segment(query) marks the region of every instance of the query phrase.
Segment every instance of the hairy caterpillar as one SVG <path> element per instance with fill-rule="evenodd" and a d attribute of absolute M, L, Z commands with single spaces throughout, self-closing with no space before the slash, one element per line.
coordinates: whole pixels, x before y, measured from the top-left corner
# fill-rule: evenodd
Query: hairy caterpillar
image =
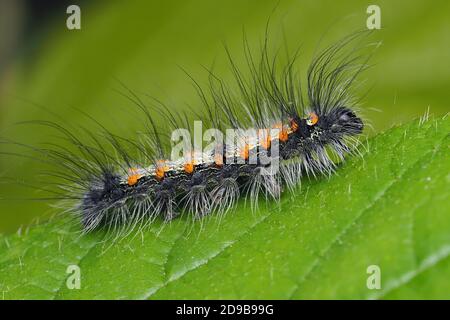
<path fill-rule="evenodd" d="M 363 132 L 364 123 L 356 113 L 351 91 L 355 79 L 366 67 L 367 58 L 351 46 L 362 33 L 358 33 L 347 37 L 316 55 L 307 71 L 306 98 L 294 69 L 296 57 L 291 58 L 280 71 L 276 66 L 276 58 L 270 59 L 265 44 L 260 57 L 256 60 L 247 47 L 245 52 L 250 76 L 246 77 L 229 56 L 237 90 L 233 90 L 222 80 L 210 71 L 208 92 L 195 82 L 205 113 L 195 117 L 206 126 L 223 132 L 229 129 L 237 130 L 237 145 L 221 142 L 208 151 L 186 153 L 180 158 L 169 157 L 165 134 L 158 124 L 155 114 L 162 118 L 166 129 L 189 128 L 189 117 L 175 113 L 161 102 L 150 108 L 133 92 L 128 96 L 141 110 L 145 117 L 147 129 L 141 140 L 134 141 L 117 136 L 100 125 L 101 135 L 87 130 L 87 140 L 82 140 L 79 135 L 58 124 L 47 121 L 33 121 L 57 129 L 74 148 L 55 145 L 48 148 L 32 148 L 56 166 L 50 175 L 57 179 L 54 199 L 66 200 L 64 209 L 80 216 L 85 233 L 101 227 L 114 230 L 124 225 L 143 227 L 159 217 L 169 221 L 185 211 L 197 218 L 215 212 L 222 214 L 232 210 L 240 196 L 250 198 L 253 207 L 260 194 L 277 201 L 284 188 L 293 190 L 305 175 L 331 174 L 335 168 L 334 157 L 343 160 L 345 155 L 356 150 L 357 135 Z M 240 133 L 250 128 L 256 132 L 256 140 Z M 276 171 L 262 172 L 275 163 Z M 262 161 L 264 155 L 269 161 Z"/>

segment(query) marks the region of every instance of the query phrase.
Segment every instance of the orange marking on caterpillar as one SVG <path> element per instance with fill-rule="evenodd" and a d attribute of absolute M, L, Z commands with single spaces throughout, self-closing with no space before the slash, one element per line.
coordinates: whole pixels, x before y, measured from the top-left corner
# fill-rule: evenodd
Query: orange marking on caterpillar
<path fill-rule="evenodd" d="M 194 163 L 192 162 L 187 162 L 189 163 L 185 163 L 184 166 L 184 171 L 189 174 L 193 172 L 194 170 Z"/>
<path fill-rule="evenodd" d="M 270 148 L 271 142 L 271 138 L 269 133 L 269 130 L 265 129 L 261 130 L 260 130 L 259 134 L 260 142 L 261 146 L 266 150 Z"/>
<path fill-rule="evenodd" d="M 290 122 L 290 128 L 291 128 L 293 132 L 297 131 L 299 127 L 298 123 L 293 119 L 291 119 Z"/>
<path fill-rule="evenodd" d="M 219 153 L 216 153 L 214 156 L 214 161 L 216 165 L 216 166 L 220 167 L 223 166 L 223 155 Z"/>
<path fill-rule="evenodd" d="M 288 139 L 288 131 L 284 128 L 280 131 L 279 136 L 279 140 L 282 142 L 286 142 Z"/>
<path fill-rule="evenodd" d="M 127 180 L 128 185 L 131 186 L 135 185 L 142 176 L 142 175 L 139 174 L 137 169 L 135 168 L 130 168 L 129 170 L 129 174 Z"/>
<path fill-rule="evenodd" d="M 319 119 L 318 115 L 316 113 L 312 112 L 311 112 L 306 120 L 307 124 L 307 125 L 312 126 L 316 124 L 317 124 L 317 123 Z"/>
<path fill-rule="evenodd" d="M 160 160 L 158 161 L 157 162 L 157 166 L 155 171 L 155 175 L 158 180 L 162 180 L 164 177 L 166 172 L 170 170 L 169 165 L 168 167 L 165 160 Z"/>
<path fill-rule="evenodd" d="M 240 153 L 241 157 L 245 160 L 247 160 L 249 157 L 249 145 L 246 143 Z"/>
<path fill-rule="evenodd" d="M 285 125 L 284 127 L 283 124 L 281 122 L 274 124 L 272 128 L 280 130 L 278 134 L 278 139 L 282 142 L 286 142 L 288 139 L 288 131 Z"/>

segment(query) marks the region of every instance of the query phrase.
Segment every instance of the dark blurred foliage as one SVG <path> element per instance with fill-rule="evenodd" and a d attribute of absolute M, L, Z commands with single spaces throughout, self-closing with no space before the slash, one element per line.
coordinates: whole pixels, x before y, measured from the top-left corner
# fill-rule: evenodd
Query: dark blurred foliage
<path fill-rule="evenodd" d="M 84 1 L 58 0 L 0 0 L 0 78 L 8 68 L 8 64 L 21 54 L 32 55 L 39 49 L 36 43 L 45 34 L 50 21 L 54 15 L 61 12 L 65 12 L 67 7 L 71 4 L 79 4 Z"/>

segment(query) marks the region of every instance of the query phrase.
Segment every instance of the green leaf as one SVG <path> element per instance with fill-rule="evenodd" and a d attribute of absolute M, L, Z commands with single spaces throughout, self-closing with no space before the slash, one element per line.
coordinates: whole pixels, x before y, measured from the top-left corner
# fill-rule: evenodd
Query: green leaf
<path fill-rule="evenodd" d="M 369 140 L 362 157 L 351 157 L 333 176 L 305 182 L 300 190 L 293 195 L 285 193 L 280 204 L 261 204 L 257 213 L 251 213 L 249 206 L 241 202 L 236 211 L 220 219 L 212 216 L 194 222 L 181 218 L 163 226 L 159 221 L 143 233 L 133 233 L 118 243 L 108 240 L 101 242 L 101 233 L 80 237 L 76 226 L 61 218 L 24 230 L 20 234 L 0 237 L 0 291 L 5 299 L 86 299 L 90 298 L 135 299 L 277 298 L 281 299 L 340 298 L 384 299 L 407 298 L 447 298 L 450 291 L 450 199 L 449 118 L 439 120 L 417 121 L 391 129 Z M 79 265 L 81 272 L 81 289 L 71 289 L 66 286 L 67 267 L 72 264 Z M 381 289 L 367 289 L 367 267 L 377 264 L 381 271 Z"/>

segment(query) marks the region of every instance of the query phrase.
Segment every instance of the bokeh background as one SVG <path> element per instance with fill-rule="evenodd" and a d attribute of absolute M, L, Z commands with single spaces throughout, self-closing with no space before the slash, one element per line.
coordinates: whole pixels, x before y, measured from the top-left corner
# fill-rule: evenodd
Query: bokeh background
<path fill-rule="evenodd" d="M 389 127 L 422 115 L 429 109 L 431 114 L 442 115 L 449 111 L 450 69 L 450 1 L 369 1 L 233 0 L 221 1 L 199 0 L 103 1 L 38 1 L 0 0 L 0 136 L 31 144 L 57 141 L 50 131 L 39 127 L 18 125 L 17 122 L 37 119 L 60 120 L 89 127 L 91 125 L 77 109 L 85 111 L 120 135 L 131 136 L 135 133 L 137 120 L 130 102 L 116 92 L 121 88 L 120 82 L 140 94 L 147 94 L 162 100 L 174 110 L 200 109 L 201 105 L 190 81 L 179 67 L 185 69 L 201 83 L 205 83 L 207 76 L 203 66 L 211 67 L 225 78 L 231 77 L 224 49 L 226 43 L 238 63 L 243 61 L 242 49 L 243 29 L 252 46 L 262 41 L 267 23 L 270 17 L 269 35 L 274 50 L 286 42 L 292 51 L 301 45 L 300 66 L 304 67 L 298 72 L 304 72 L 315 50 L 365 27 L 367 17 L 366 8 L 372 4 L 380 5 L 382 29 L 374 32 L 372 41 L 383 41 L 372 60 L 373 66 L 365 72 L 361 80 L 362 87 L 370 88 L 360 105 L 374 128 L 366 133 L 372 135 Z M 36 190 L 20 187 L 20 181 L 33 181 L 39 170 L 39 164 L 28 159 L 0 155 L 0 175 L 14 177 L 18 181 L 1 179 L 0 188 L 0 233 L 11 233 L 39 218 L 44 220 L 52 211 L 45 202 L 20 199 L 36 197 Z M 66 25 L 66 7 L 75 3 L 81 7 L 81 30 L 67 30 Z M 11 147 L 1 143 L 0 152 L 11 152 Z"/>

